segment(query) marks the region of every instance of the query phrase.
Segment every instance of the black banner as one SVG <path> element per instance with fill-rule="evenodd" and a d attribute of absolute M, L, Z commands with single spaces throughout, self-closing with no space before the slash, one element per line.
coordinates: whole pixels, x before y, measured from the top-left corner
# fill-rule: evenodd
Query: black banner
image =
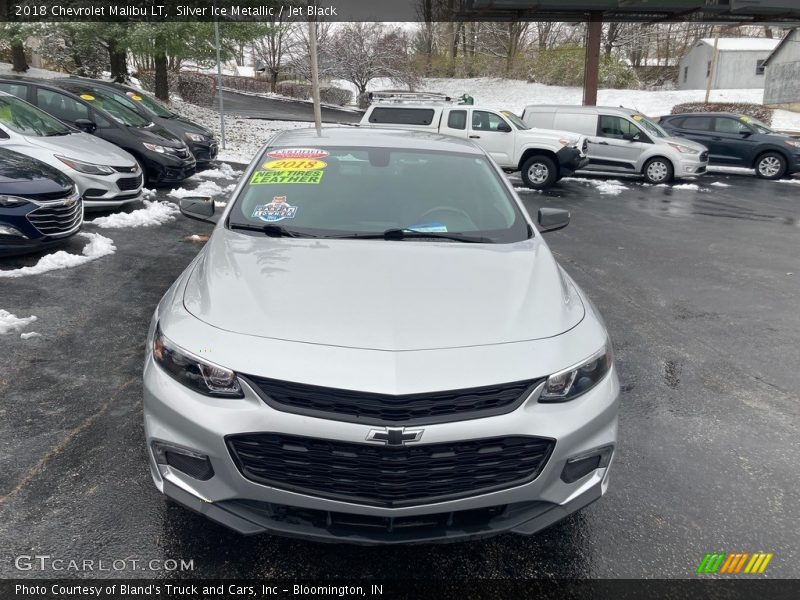
<path fill-rule="evenodd" d="M 676 600 L 689 599 L 752 600 L 782 600 L 797 597 L 798 580 L 704 579 L 699 577 L 692 580 L 510 580 L 371 581 L 209 580 L 196 579 L 156 580 L 112 580 L 90 579 L 34 580 L 0 580 L 0 599 L 5 600 L 118 600 L 260 600 L 272 598 L 356 598 L 407 599 L 434 598 L 438 600 L 494 599 L 581 600 Z"/>

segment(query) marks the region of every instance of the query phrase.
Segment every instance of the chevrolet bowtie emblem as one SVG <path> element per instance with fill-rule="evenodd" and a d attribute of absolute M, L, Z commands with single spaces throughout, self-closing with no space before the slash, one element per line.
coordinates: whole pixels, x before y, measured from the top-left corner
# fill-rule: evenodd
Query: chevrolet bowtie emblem
<path fill-rule="evenodd" d="M 385 429 L 372 429 L 367 436 L 367 441 L 376 442 L 391 446 L 401 446 L 421 440 L 424 429 L 408 429 L 400 427 L 390 427 Z"/>

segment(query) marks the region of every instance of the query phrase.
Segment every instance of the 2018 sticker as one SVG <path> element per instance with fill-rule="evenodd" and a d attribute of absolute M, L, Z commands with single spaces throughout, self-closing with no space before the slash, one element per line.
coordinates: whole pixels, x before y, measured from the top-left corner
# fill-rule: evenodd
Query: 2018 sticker
<path fill-rule="evenodd" d="M 267 156 L 274 159 L 319 159 L 327 157 L 330 154 L 324 150 L 312 148 L 285 148 L 267 152 Z"/>
<path fill-rule="evenodd" d="M 266 222 L 275 222 L 290 218 L 294 218 L 297 213 L 298 207 L 287 203 L 287 196 L 274 196 L 271 202 L 267 204 L 256 206 L 256 207 L 251 217 L 260 219 Z"/>
<path fill-rule="evenodd" d="M 319 184 L 323 178 L 324 171 L 320 170 L 314 171 L 256 171 L 251 178 L 250 184 L 254 185 L 267 184 Z"/>
<path fill-rule="evenodd" d="M 326 167 L 327 163 L 319 160 L 311 159 L 280 159 L 267 162 L 262 165 L 266 170 L 287 171 L 302 171 L 319 170 Z"/>

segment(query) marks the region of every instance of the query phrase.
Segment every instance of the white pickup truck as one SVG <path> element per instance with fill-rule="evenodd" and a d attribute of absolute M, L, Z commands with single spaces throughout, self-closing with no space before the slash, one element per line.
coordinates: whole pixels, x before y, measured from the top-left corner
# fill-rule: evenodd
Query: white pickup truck
<path fill-rule="evenodd" d="M 370 106 L 360 122 L 361 127 L 396 128 L 432 131 L 447 135 L 471 140 L 480 146 L 507 172 L 519 171 L 524 184 L 533 189 L 546 189 L 561 178 L 569 175 L 588 164 L 586 136 L 562 131 L 531 128 L 509 111 L 499 111 L 471 105 L 399 104 L 376 103 Z"/>

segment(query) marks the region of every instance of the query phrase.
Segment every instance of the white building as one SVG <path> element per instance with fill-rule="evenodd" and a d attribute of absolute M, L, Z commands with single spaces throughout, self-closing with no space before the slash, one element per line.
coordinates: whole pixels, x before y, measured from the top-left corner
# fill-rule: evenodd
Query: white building
<path fill-rule="evenodd" d="M 780 39 L 756 38 L 719 38 L 717 48 L 717 59 L 711 89 L 749 89 L 765 87 L 765 73 L 764 64 L 767 58 L 779 43 Z M 705 89 L 710 76 L 714 52 L 714 38 L 706 38 L 698 41 L 694 46 L 679 62 L 678 84 L 680 89 Z"/>
<path fill-rule="evenodd" d="M 766 83 L 764 95 L 764 104 L 771 107 L 783 108 L 791 110 L 800 111 L 800 28 L 795 28 L 788 32 L 764 63 L 766 68 Z"/>

